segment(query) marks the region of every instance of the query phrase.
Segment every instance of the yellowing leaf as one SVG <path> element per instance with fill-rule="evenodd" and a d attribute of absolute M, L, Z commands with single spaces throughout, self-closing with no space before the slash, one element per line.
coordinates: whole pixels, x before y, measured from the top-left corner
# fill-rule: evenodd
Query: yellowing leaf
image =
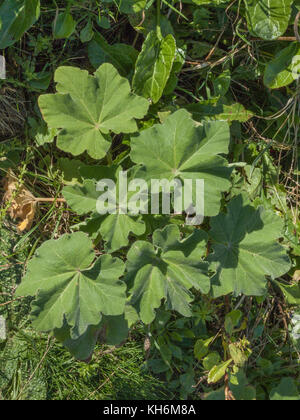
<path fill-rule="evenodd" d="M 213 383 L 217 383 L 219 381 L 225 376 L 227 369 L 232 362 L 233 360 L 231 359 L 217 366 L 214 366 L 209 373 L 208 378 L 208 382 L 209 384 Z"/>

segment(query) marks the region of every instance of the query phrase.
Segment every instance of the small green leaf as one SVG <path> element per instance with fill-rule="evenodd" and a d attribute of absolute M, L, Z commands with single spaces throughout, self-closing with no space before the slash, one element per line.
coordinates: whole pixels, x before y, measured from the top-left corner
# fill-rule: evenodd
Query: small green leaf
<path fill-rule="evenodd" d="M 53 35 L 55 39 L 62 39 L 69 38 L 74 32 L 76 27 L 76 23 L 68 10 L 64 12 L 59 14 L 55 20 L 53 24 Z"/>
<path fill-rule="evenodd" d="M 130 45 L 118 43 L 112 45 L 108 44 L 103 36 L 99 33 L 95 33 L 94 39 L 89 43 L 88 48 L 88 53 L 90 61 L 94 68 L 97 68 L 101 65 L 105 63 L 109 63 L 113 65 L 119 72 L 121 76 L 128 77 L 128 75 L 132 73 L 138 56 L 138 51 Z"/>
<path fill-rule="evenodd" d="M 205 370 L 210 371 L 214 366 L 218 365 L 221 359 L 220 355 L 216 352 L 211 352 L 213 353 L 209 353 L 203 360 L 203 366 Z"/>
<path fill-rule="evenodd" d="M 136 93 L 148 99 L 151 99 L 153 103 L 157 103 L 161 97 L 165 88 L 171 73 L 172 68 L 176 53 L 176 43 L 174 37 L 168 34 L 165 38 L 159 39 L 156 32 L 153 31 L 148 34 L 143 46 L 142 50 L 138 57 L 136 64 L 135 72 L 133 80 L 133 88 Z"/>
<path fill-rule="evenodd" d="M 57 135 L 58 134 L 58 130 L 54 128 L 55 129 L 49 129 L 47 125 L 42 119 L 38 120 L 38 121 L 33 118 L 29 117 L 28 120 L 29 123 L 31 128 L 31 134 L 34 138 L 36 143 L 38 146 L 42 146 L 46 144 L 47 143 L 52 143 Z"/>
<path fill-rule="evenodd" d="M 222 74 L 217 77 L 213 82 L 214 92 L 215 97 L 219 96 L 221 97 L 225 96 L 228 91 L 230 87 L 231 81 L 231 77 L 230 70 L 225 70 Z"/>
<path fill-rule="evenodd" d="M 129 236 L 132 232 L 133 235 L 140 236 L 145 233 L 146 227 L 144 222 L 141 217 L 124 214 L 116 214 L 110 214 L 103 216 L 95 214 L 88 218 L 85 223 L 79 225 L 80 230 L 87 233 L 94 238 L 100 233 L 105 243 L 105 248 L 106 252 L 111 253 L 129 245 Z"/>
<path fill-rule="evenodd" d="M 275 281 L 283 293 L 286 300 L 288 304 L 293 305 L 300 305 L 300 282 L 296 284 L 291 285 L 280 283 L 282 282 Z"/>
<path fill-rule="evenodd" d="M 47 72 L 41 71 L 43 72 L 34 73 L 30 79 L 28 81 L 29 86 L 34 89 L 43 90 L 47 90 L 49 86 L 52 79 L 52 74 L 51 72 Z"/>
<path fill-rule="evenodd" d="M 199 360 L 201 360 L 207 355 L 209 351 L 209 347 L 211 343 L 214 339 L 214 337 L 212 337 L 206 340 L 198 339 L 194 347 L 194 353 L 195 357 Z"/>
<path fill-rule="evenodd" d="M 100 27 L 104 29 L 109 29 L 111 27 L 111 23 L 109 18 L 105 16 L 99 16 L 97 22 Z"/>
<path fill-rule="evenodd" d="M 225 401 L 225 392 L 224 387 L 221 388 L 215 391 L 213 391 L 207 394 L 205 394 L 205 400 L 208 401 Z"/>
<path fill-rule="evenodd" d="M 237 327 L 243 315 L 243 313 L 242 312 L 238 310 L 234 310 L 227 314 L 225 318 L 225 329 L 228 334 L 231 335 L 236 327 Z"/>
<path fill-rule="evenodd" d="M 82 43 L 90 42 L 92 39 L 94 35 L 93 26 L 91 21 L 88 21 L 88 22 L 85 27 L 81 30 L 80 35 L 80 39 Z"/>
<path fill-rule="evenodd" d="M 223 363 L 213 367 L 210 371 L 208 377 L 208 382 L 209 384 L 213 383 L 217 383 L 219 381 L 225 376 L 227 369 L 230 365 L 232 363 L 232 359 L 229 360 Z"/>
<path fill-rule="evenodd" d="M 172 94 L 176 87 L 178 83 L 178 75 L 182 68 L 185 62 L 186 53 L 184 49 L 180 48 L 176 48 L 175 58 L 173 64 L 170 75 L 169 79 L 164 90 L 163 95 L 168 95 Z"/>
<path fill-rule="evenodd" d="M 58 168 L 61 170 L 64 184 L 68 185 L 72 185 L 81 182 L 81 178 L 79 173 L 79 169 L 82 165 L 82 163 L 80 160 L 64 158 L 59 158 L 57 164 Z"/>
<path fill-rule="evenodd" d="M 264 78 L 264 84 L 268 87 L 272 89 L 277 89 L 282 87 L 287 86 L 294 82 L 297 78 L 294 72 L 296 73 L 296 67 L 297 63 L 299 66 L 299 58 L 297 62 L 293 60 L 299 56 L 300 56 L 300 49 L 298 43 L 292 43 L 292 44 L 280 51 L 271 62 L 268 63 L 265 69 Z M 297 74 L 299 74 L 298 70 Z"/>

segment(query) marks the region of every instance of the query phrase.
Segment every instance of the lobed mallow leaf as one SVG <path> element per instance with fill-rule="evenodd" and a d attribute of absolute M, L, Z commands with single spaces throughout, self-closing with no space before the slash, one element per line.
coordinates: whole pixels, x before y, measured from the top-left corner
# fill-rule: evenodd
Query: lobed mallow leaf
<path fill-rule="evenodd" d="M 116 69 L 108 62 L 99 67 L 93 76 L 86 71 L 73 67 L 59 67 L 55 74 L 55 78 L 58 93 L 42 95 L 39 99 L 39 105 L 44 118 L 50 128 L 62 129 L 58 135 L 57 145 L 62 150 L 77 156 L 86 151 L 92 158 L 101 159 L 105 156 L 111 145 L 111 132 L 118 134 L 123 133 L 132 133 L 138 130 L 135 119 L 141 119 L 146 115 L 149 105 L 147 100 L 132 93 L 127 79 L 121 77 Z"/>
<path fill-rule="evenodd" d="M 207 295 L 210 289 L 210 282 L 208 276 L 208 264 L 201 259 L 205 253 L 207 234 L 203 231 L 197 230 L 189 237 L 180 242 L 180 233 L 178 227 L 174 225 L 168 225 L 162 230 L 154 231 L 153 244 L 139 240 L 133 244 L 127 256 L 127 271 L 126 280 L 131 288 L 130 293 L 131 303 L 137 310 L 142 321 L 147 324 L 151 323 L 155 317 L 155 309 L 160 307 L 162 299 L 166 299 L 170 307 L 184 316 L 191 316 L 190 304 L 194 297 L 189 289 L 194 288 Z"/>
<path fill-rule="evenodd" d="M 37 296 L 32 306 L 33 325 L 40 331 L 47 331 L 62 328 L 65 321 L 70 328 L 70 335 L 72 339 L 77 339 L 87 331 L 88 327 L 98 325 L 102 318 L 102 314 L 114 316 L 124 314 L 126 285 L 119 280 L 124 271 L 124 265 L 122 261 L 109 255 L 102 255 L 94 263 L 95 257 L 92 242 L 84 232 L 78 232 L 73 234 L 66 234 L 58 240 L 50 240 L 44 243 L 37 251 L 33 259 L 29 262 L 26 275 L 17 290 L 17 296 Z"/>
<path fill-rule="evenodd" d="M 245 195 L 238 195 L 228 205 L 227 215 L 222 213 L 211 220 L 211 228 L 210 235 L 214 252 L 209 256 L 209 260 L 215 270 L 215 274 L 212 279 L 212 296 L 217 297 L 231 293 L 260 296 L 265 294 L 267 284 L 266 275 L 276 279 L 288 272 L 291 265 L 290 260 L 285 250 L 277 241 L 282 235 L 283 223 L 280 217 L 266 211 L 261 206 L 257 209 L 251 206 Z"/>
<path fill-rule="evenodd" d="M 143 165 L 143 169 L 138 175 L 148 180 L 155 179 L 166 179 L 170 182 L 178 178 L 183 184 L 185 179 L 197 180 L 204 179 L 204 216 L 214 216 L 218 214 L 220 206 L 221 193 L 228 190 L 231 184 L 230 177 L 232 169 L 228 167 L 228 161 L 219 154 L 228 154 L 230 135 L 228 123 L 224 121 L 206 122 L 199 124 L 192 120 L 191 116 L 186 110 L 182 109 L 169 116 L 163 124 L 156 125 L 139 133 L 139 135 L 131 140 L 131 158 L 135 163 Z M 195 190 L 192 198 L 195 205 Z"/>
<path fill-rule="evenodd" d="M 130 232 L 138 236 L 145 234 L 146 226 L 140 215 L 120 214 L 118 210 L 112 214 L 108 213 L 103 215 L 97 213 L 97 200 L 102 193 L 96 191 L 96 184 L 98 180 L 109 179 L 116 182 L 117 192 L 117 206 L 119 206 L 118 197 L 118 190 L 119 186 L 118 179 L 118 174 L 122 168 L 114 166 L 110 167 L 99 166 L 84 166 L 79 170 L 83 179 L 83 185 L 78 185 L 68 186 L 63 189 L 63 194 L 66 199 L 69 206 L 79 215 L 90 214 L 92 215 L 77 227 L 81 230 L 88 233 L 92 238 L 96 238 L 100 234 L 105 242 L 106 251 L 111 253 L 120 249 L 128 245 Z"/>

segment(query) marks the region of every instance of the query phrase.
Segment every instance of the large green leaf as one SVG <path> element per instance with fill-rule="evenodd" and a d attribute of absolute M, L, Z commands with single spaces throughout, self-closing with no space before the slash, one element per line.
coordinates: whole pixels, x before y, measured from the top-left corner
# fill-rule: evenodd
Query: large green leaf
<path fill-rule="evenodd" d="M 282 50 L 275 56 L 273 60 L 268 63 L 265 69 L 264 78 L 264 84 L 271 89 L 275 89 L 283 87 L 289 85 L 296 80 L 297 76 L 299 72 L 296 67 L 298 64 L 298 70 L 299 68 L 300 59 L 293 61 L 300 56 L 300 49 L 298 43 L 293 43 Z"/>
<path fill-rule="evenodd" d="M 246 12 L 248 27 L 254 36 L 257 36 L 266 40 L 274 40 L 284 34 L 288 26 L 291 14 L 291 7 L 294 0 L 245 0 Z"/>
<path fill-rule="evenodd" d="M 207 275 L 208 265 L 202 260 L 206 247 L 206 233 L 197 229 L 188 239 L 180 241 L 180 233 L 178 227 L 174 225 L 168 225 L 162 230 L 155 231 L 153 237 L 153 245 L 148 242 L 138 241 L 133 244 L 128 254 L 126 282 L 130 285 L 131 304 L 136 307 L 143 322 L 147 324 L 151 323 L 155 317 L 155 309 L 160 307 L 162 299 L 166 298 L 170 307 L 185 316 L 191 316 L 190 303 L 193 299 L 193 294 L 189 291 L 192 287 L 206 294 L 210 291 L 210 283 Z"/>
<path fill-rule="evenodd" d="M 55 74 L 55 79 L 58 93 L 39 96 L 39 104 L 43 115 L 50 128 L 56 128 L 61 129 L 57 144 L 60 149 L 76 156 L 86 151 L 95 159 L 101 159 L 106 155 L 111 143 L 110 132 L 118 133 L 131 133 L 137 131 L 137 125 L 135 119 L 143 118 L 148 109 L 148 101 L 131 93 L 128 81 L 120 76 L 115 68 L 110 64 L 106 63 L 99 67 L 93 76 L 89 75 L 87 71 L 72 67 L 60 67 Z"/>
<path fill-rule="evenodd" d="M 82 231 L 70 235 L 66 234 L 58 240 L 49 240 L 40 247 L 33 259 L 29 262 L 27 273 L 17 291 L 17 296 L 37 296 L 32 308 L 33 324 L 39 331 L 47 331 L 62 328 L 65 321 L 71 328 L 70 334 L 72 339 L 77 339 L 85 333 L 90 325 L 98 325 L 103 315 L 120 315 L 124 312 L 125 302 L 125 284 L 119 281 L 124 271 L 124 265 L 122 261 L 109 255 L 102 255 L 94 263 L 95 255 L 91 240 Z"/>
<path fill-rule="evenodd" d="M 166 179 L 170 181 L 177 179 L 183 180 L 188 179 L 204 179 L 205 198 L 204 209 L 205 216 L 213 216 L 218 214 L 220 207 L 221 192 L 228 190 L 231 186 L 229 179 L 231 171 L 228 167 L 226 159 L 218 155 L 228 153 L 228 149 L 230 137 L 228 123 L 223 121 L 211 122 L 204 122 L 199 126 L 191 118 L 190 114 L 185 110 L 179 110 L 167 118 L 164 123 L 143 131 L 131 141 L 132 150 L 131 157 L 134 162 L 145 165 L 140 175 L 148 179 Z"/>
<path fill-rule="evenodd" d="M 137 60 L 133 82 L 133 88 L 136 93 L 144 97 L 153 101 L 153 103 L 157 103 L 161 97 L 165 88 L 171 73 L 176 53 L 176 43 L 174 38 L 171 34 L 166 36 L 165 38 L 158 38 L 156 31 L 151 31 L 147 36 Z"/>
<path fill-rule="evenodd" d="M 0 7 L 0 50 L 12 45 L 20 39 L 23 35 L 38 19 L 40 15 L 40 0 L 4 0 Z"/>
<path fill-rule="evenodd" d="M 209 257 L 209 261 L 213 263 L 212 267 L 216 273 L 212 279 L 212 292 L 215 297 L 228 294 L 232 292 L 236 295 L 242 293 L 246 295 L 264 295 L 267 286 L 266 275 L 275 278 L 283 275 L 290 270 L 290 261 L 284 249 L 276 240 L 282 236 L 283 223 L 279 217 L 270 212 L 265 211 L 262 206 L 256 210 L 243 195 L 238 195 L 228 205 L 228 214 L 221 214 L 211 220 L 211 228 L 210 235 L 213 242 L 212 246 L 214 251 Z"/>
<path fill-rule="evenodd" d="M 127 246 L 129 242 L 128 238 L 131 232 L 136 235 L 139 236 L 145 233 L 146 227 L 141 217 L 128 214 L 120 214 L 118 211 L 114 214 L 107 214 L 103 215 L 97 214 L 96 206 L 97 200 L 102 193 L 96 192 L 96 184 L 98 180 L 105 179 L 110 179 L 116 181 L 117 189 L 117 198 L 118 196 L 118 174 L 121 168 L 96 166 L 86 166 L 81 169 L 80 173 L 84 179 L 83 185 L 66 186 L 63 190 L 63 194 L 72 210 L 81 215 L 92 213 L 92 216 L 79 226 L 81 230 L 88 233 L 95 238 L 99 233 L 106 243 L 106 251 L 113 252 L 123 247 Z"/>

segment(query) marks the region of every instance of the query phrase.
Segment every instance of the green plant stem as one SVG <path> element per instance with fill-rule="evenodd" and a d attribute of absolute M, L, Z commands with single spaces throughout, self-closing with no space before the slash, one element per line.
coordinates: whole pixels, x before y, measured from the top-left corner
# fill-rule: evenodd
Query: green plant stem
<path fill-rule="evenodd" d="M 160 18 L 161 14 L 160 10 L 161 8 L 161 0 L 157 0 L 157 14 L 156 29 L 157 35 L 160 40 L 162 37 L 160 22 Z"/>

